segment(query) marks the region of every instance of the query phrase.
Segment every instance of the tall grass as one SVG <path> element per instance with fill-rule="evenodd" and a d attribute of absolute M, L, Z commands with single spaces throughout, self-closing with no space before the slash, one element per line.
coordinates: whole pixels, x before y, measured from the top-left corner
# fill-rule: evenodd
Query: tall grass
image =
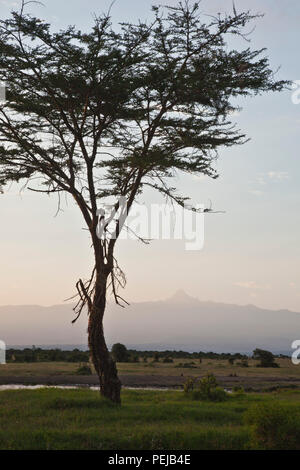
<path fill-rule="evenodd" d="M 122 395 L 123 403 L 121 407 L 114 405 L 100 397 L 97 392 L 84 389 L 74 390 L 41 389 L 37 390 L 21 390 L 0 392 L 0 449 L 134 449 L 167 450 L 218 449 L 248 449 L 251 441 L 251 424 L 246 423 L 242 416 L 254 403 L 284 402 L 286 406 L 299 406 L 300 392 L 292 392 L 269 394 L 253 394 L 233 395 L 224 403 L 215 403 L 196 401 L 179 392 L 170 392 L 125 390 Z"/>

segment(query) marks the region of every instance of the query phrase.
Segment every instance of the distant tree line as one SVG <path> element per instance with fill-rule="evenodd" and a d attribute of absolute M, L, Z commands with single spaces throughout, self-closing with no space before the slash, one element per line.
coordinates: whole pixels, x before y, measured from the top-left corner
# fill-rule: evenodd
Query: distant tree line
<path fill-rule="evenodd" d="M 151 358 L 155 357 L 159 359 L 169 358 L 176 359 L 212 359 L 227 360 L 230 358 L 237 359 L 241 359 L 249 357 L 245 354 L 237 353 L 232 354 L 230 353 L 224 353 L 204 352 L 202 351 L 189 353 L 191 352 L 181 351 L 182 350 L 177 351 L 173 350 L 157 351 L 152 350 L 146 351 L 128 350 L 129 353 L 134 356 L 136 355 L 143 358 Z"/>
<path fill-rule="evenodd" d="M 243 362 L 250 358 L 246 354 L 236 353 L 195 352 L 190 353 L 185 351 L 167 350 L 163 351 L 149 350 L 144 351 L 132 349 L 127 349 L 126 346 L 120 343 L 115 343 L 111 350 L 111 354 L 116 362 L 147 362 L 150 360 L 157 362 L 173 362 L 172 359 L 181 359 L 200 360 L 204 359 L 217 360 L 226 360 L 232 365 L 237 360 Z M 58 348 L 52 349 L 44 349 L 33 346 L 32 348 L 18 349 L 11 348 L 6 351 L 6 356 L 7 362 L 15 362 L 19 363 L 28 362 L 64 362 L 85 363 L 89 362 L 90 356 L 89 351 L 83 351 L 78 349 L 68 350 L 62 350 Z M 253 358 L 260 361 L 260 367 L 277 367 L 274 361 L 274 357 L 288 357 L 281 354 L 277 356 L 267 351 L 256 349 L 253 353 Z"/>
<path fill-rule="evenodd" d="M 8 349 L 6 352 L 6 358 L 7 362 L 16 362 L 20 363 L 27 362 L 74 362 L 74 363 L 87 362 L 89 361 L 89 352 L 77 349 L 65 351 L 58 349 L 46 349 L 31 347 L 33 348 L 17 349 Z"/>

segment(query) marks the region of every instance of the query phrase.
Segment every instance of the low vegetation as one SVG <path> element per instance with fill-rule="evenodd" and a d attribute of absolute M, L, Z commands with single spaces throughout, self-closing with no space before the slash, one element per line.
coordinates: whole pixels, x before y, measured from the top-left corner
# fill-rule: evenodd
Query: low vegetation
<path fill-rule="evenodd" d="M 184 385 L 184 392 L 187 394 L 191 394 L 192 398 L 196 400 L 205 400 L 214 402 L 218 402 L 225 401 L 228 396 L 228 394 L 223 388 L 219 387 L 217 381 L 216 377 L 212 374 L 206 374 L 203 378 L 199 379 L 195 378 L 189 378 Z"/>
<path fill-rule="evenodd" d="M 250 436 L 250 444 L 253 448 L 268 450 L 300 450 L 300 412 L 298 407 L 287 403 L 281 404 L 273 401 L 265 403 L 260 403 L 253 406 L 245 413 L 245 422 L 250 425 L 251 429 Z"/>
<path fill-rule="evenodd" d="M 0 391 L 2 405 L 0 409 L 0 449 L 136 449 L 164 450 L 169 449 L 262 449 L 299 448 L 300 416 L 298 411 L 300 402 L 300 392 L 290 391 L 260 394 L 231 393 L 224 402 L 214 402 L 193 398 L 192 394 L 187 394 L 177 391 L 161 391 L 123 390 L 122 395 L 122 407 L 115 405 L 100 397 L 99 393 L 85 389 L 72 390 L 41 389 L 37 390 Z"/>
<path fill-rule="evenodd" d="M 142 351 L 127 349 L 126 346 L 120 343 L 117 343 L 112 346 L 112 355 L 115 361 L 120 363 L 125 362 L 146 362 L 153 360 L 156 362 L 171 362 L 175 359 L 182 359 L 199 360 L 204 359 L 233 360 L 238 360 L 247 359 L 247 356 L 239 353 L 232 354 L 228 353 L 201 352 L 195 352 L 191 353 L 183 351 Z M 7 362 L 21 363 L 44 362 L 89 362 L 89 351 L 82 351 L 76 348 L 73 350 L 65 351 L 58 348 L 52 349 L 44 349 L 33 346 L 31 348 L 19 349 L 15 349 L 11 348 L 6 351 Z"/>

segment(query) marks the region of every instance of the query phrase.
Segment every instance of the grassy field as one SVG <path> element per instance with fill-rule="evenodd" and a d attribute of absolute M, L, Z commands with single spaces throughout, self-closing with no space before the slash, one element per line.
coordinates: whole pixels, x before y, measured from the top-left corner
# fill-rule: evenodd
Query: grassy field
<path fill-rule="evenodd" d="M 113 405 L 100 397 L 99 393 L 91 390 L 61 390 L 53 389 L 6 391 L 0 392 L 1 405 L 0 410 L 0 449 L 136 449 L 162 450 L 223 449 L 251 449 L 251 427 L 244 423 L 244 413 L 255 404 L 283 404 L 290 409 L 298 410 L 300 403 L 300 392 L 291 391 L 257 394 L 230 395 L 225 402 L 217 403 L 193 400 L 190 396 L 178 391 L 123 391 L 122 396 L 123 403 L 121 407 Z"/>
<path fill-rule="evenodd" d="M 280 366 L 279 368 L 260 368 L 256 367 L 257 361 L 249 360 L 249 367 L 242 367 L 236 364 L 230 365 L 227 361 L 213 359 L 215 360 L 204 359 L 201 364 L 198 360 L 176 359 L 174 363 L 166 364 L 161 362 L 157 363 L 145 363 L 141 362 L 137 363 L 117 363 L 119 374 L 134 375 L 156 375 L 177 376 L 182 375 L 194 376 L 203 375 L 209 372 L 219 376 L 227 376 L 231 374 L 236 374 L 240 377 L 257 376 L 264 377 L 268 376 L 277 377 L 281 377 L 300 378 L 300 367 L 293 365 L 290 359 L 276 359 Z M 4 365 L 0 365 L 0 376 L 25 376 L 62 375 L 75 374 L 79 366 L 79 363 L 57 362 L 46 362 L 44 363 L 9 363 Z M 179 367 L 180 363 L 190 363 L 194 363 L 192 368 Z"/>

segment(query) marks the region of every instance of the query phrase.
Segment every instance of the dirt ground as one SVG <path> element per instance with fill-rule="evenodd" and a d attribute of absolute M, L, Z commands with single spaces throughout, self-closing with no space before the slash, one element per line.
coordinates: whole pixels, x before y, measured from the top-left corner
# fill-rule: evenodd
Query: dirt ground
<path fill-rule="evenodd" d="M 224 360 L 211 360 L 205 359 L 201 363 L 197 360 L 176 359 L 173 363 L 142 363 L 118 363 L 118 369 L 121 380 L 125 387 L 146 387 L 181 388 L 188 377 L 201 377 L 208 373 L 213 373 L 217 378 L 219 385 L 229 389 L 235 386 L 241 386 L 247 391 L 252 391 L 270 390 L 278 388 L 300 388 L 300 366 L 294 366 L 289 358 L 277 360 L 280 368 L 262 368 L 256 367 L 257 363 L 249 359 L 249 367 L 242 367 L 238 362 L 233 365 Z M 76 373 L 80 364 L 51 362 L 53 363 L 11 363 L 0 366 L 0 385 L 16 384 L 35 385 L 78 385 L 87 386 L 98 385 L 97 375 L 80 375 Z M 189 363 L 189 367 L 184 367 L 185 363 Z"/>
<path fill-rule="evenodd" d="M 288 377 L 272 377 L 250 376 L 238 377 L 216 376 L 219 386 L 230 389 L 235 386 L 242 386 L 247 391 L 267 391 L 280 388 L 300 388 L 300 379 Z M 0 385 L 10 385 L 14 384 L 33 385 L 69 385 L 94 386 L 98 386 L 98 379 L 96 375 L 87 376 L 77 375 L 50 375 L 46 376 L 0 376 Z M 172 388 L 176 388 L 181 389 L 188 376 L 144 375 L 119 375 L 124 387 L 135 387 Z"/>

